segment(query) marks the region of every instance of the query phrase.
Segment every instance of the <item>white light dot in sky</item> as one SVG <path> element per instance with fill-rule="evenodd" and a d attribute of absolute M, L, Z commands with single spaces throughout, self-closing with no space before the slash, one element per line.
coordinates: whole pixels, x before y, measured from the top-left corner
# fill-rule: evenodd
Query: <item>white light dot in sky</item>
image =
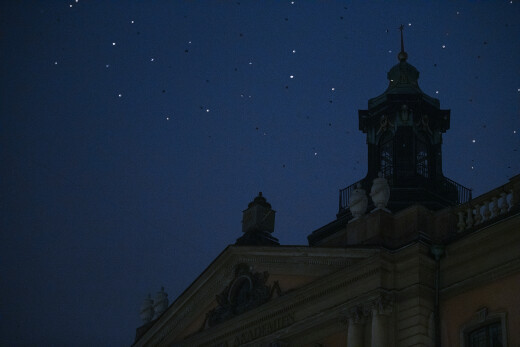
<path fill-rule="evenodd" d="M 316 152 L 314 152 L 314 154 L 316 157 L 318 153 Z"/>
<path fill-rule="evenodd" d="M 166 120 L 169 120 L 171 118 L 167 117 L 166 116 Z"/>
<path fill-rule="evenodd" d="M 192 42 L 193 41 L 189 41 L 188 44 L 191 44 Z"/>
<path fill-rule="evenodd" d="M 121 98 L 122 96 L 122 94 L 118 94 L 118 97 Z"/>
<path fill-rule="evenodd" d="M 390 53 L 392 53 L 392 50 L 387 51 Z"/>
<path fill-rule="evenodd" d="M 153 62 L 154 62 L 154 58 L 151 58 L 150 61 Z"/>
<path fill-rule="evenodd" d="M 290 78 L 293 79 L 295 77 L 292 75 L 290 75 Z"/>
<path fill-rule="evenodd" d="M 239 95 L 243 98 L 244 96 L 244 94 Z"/>
<path fill-rule="evenodd" d="M 108 64 L 106 64 L 106 68 L 109 68 L 111 66 Z"/>
<path fill-rule="evenodd" d="M 474 168 L 474 166 L 471 166 L 472 171 Z"/>
<path fill-rule="evenodd" d="M 131 24 L 134 24 L 135 23 L 133 19 L 131 22 Z"/>
<path fill-rule="evenodd" d="M 112 45 L 115 46 L 116 44 L 116 42 L 113 42 Z"/>
<path fill-rule="evenodd" d="M 249 62 L 249 65 L 252 65 L 252 62 Z"/>
<path fill-rule="evenodd" d="M 518 88 L 517 91 L 520 92 L 520 88 Z"/>
<path fill-rule="evenodd" d="M 293 1 L 291 1 L 291 3 L 293 6 L 295 2 Z"/>
<path fill-rule="evenodd" d="M 209 113 L 210 111 L 210 109 L 206 109 L 206 112 Z"/>
<path fill-rule="evenodd" d="M 443 50 L 446 46 L 444 45 L 442 45 Z"/>
<path fill-rule="evenodd" d="M 333 91 L 336 89 L 334 87 L 330 89 Z"/>
<path fill-rule="evenodd" d="M 458 15 L 461 13 L 458 11 L 455 13 Z"/>
<path fill-rule="evenodd" d="M 57 65 L 59 63 L 56 61 L 55 60 L 54 65 Z M 519 89 L 519 91 L 520 91 L 520 90 Z"/>
<path fill-rule="evenodd" d="M 477 141 L 474 139 L 473 138 L 472 143 L 475 143 Z"/>
<path fill-rule="evenodd" d="M 80 0 L 75 0 L 76 3 L 80 2 L 78 1 Z"/>
<path fill-rule="evenodd" d="M 296 50 L 293 49 L 292 52 L 294 55 L 296 52 Z"/>
<path fill-rule="evenodd" d="M 71 4 L 68 6 L 71 8 L 74 6 Z"/>
<path fill-rule="evenodd" d="M 439 91 L 438 90 L 434 93 L 439 94 Z"/>
<path fill-rule="evenodd" d="M 513 133 L 516 134 L 516 130 L 514 130 Z"/>
<path fill-rule="evenodd" d="M 412 24 L 413 23 L 408 23 L 408 26 L 411 26 Z"/>

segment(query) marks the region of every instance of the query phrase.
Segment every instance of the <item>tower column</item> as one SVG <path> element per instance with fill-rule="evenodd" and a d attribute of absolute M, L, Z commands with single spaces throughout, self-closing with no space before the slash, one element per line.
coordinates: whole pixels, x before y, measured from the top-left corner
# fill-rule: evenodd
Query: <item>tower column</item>
<path fill-rule="evenodd" d="M 356 308 L 349 313 L 347 336 L 347 347 L 364 347 L 364 332 L 365 320 L 359 308 Z"/>
<path fill-rule="evenodd" d="M 371 346 L 374 347 L 384 346 L 388 345 L 388 333 L 390 318 L 390 313 L 392 312 L 392 308 L 390 304 L 384 303 L 382 299 L 378 299 L 372 306 L 372 314 L 371 337 Z"/>

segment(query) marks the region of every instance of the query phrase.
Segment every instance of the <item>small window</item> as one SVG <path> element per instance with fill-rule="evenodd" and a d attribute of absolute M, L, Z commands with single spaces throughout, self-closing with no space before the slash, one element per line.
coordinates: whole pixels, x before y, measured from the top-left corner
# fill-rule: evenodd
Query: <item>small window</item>
<path fill-rule="evenodd" d="M 421 176 L 425 177 L 429 177 L 428 148 L 427 144 L 425 139 L 418 136 L 416 144 L 416 173 Z"/>
<path fill-rule="evenodd" d="M 503 347 L 502 338 L 502 327 L 499 321 L 478 328 L 468 333 L 467 346 L 470 347 Z"/>
<path fill-rule="evenodd" d="M 506 314 L 505 312 L 489 312 L 485 307 L 476 312 L 472 319 L 462 326 L 460 332 L 460 347 L 507 347 Z"/>
<path fill-rule="evenodd" d="M 391 135 L 388 131 L 380 140 L 379 144 L 380 164 L 380 170 L 384 177 L 390 177 L 393 173 L 393 140 Z"/>

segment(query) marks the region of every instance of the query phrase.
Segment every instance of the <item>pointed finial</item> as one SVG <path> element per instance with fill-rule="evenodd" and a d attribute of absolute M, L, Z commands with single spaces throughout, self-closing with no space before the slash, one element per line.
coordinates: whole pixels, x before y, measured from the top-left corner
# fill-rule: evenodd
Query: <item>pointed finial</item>
<path fill-rule="evenodd" d="M 399 54 L 398 55 L 398 59 L 401 63 L 402 62 L 406 61 L 408 56 L 406 52 L 404 50 L 404 44 L 403 35 L 404 25 L 401 24 L 399 28 L 398 29 L 400 30 L 401 42 L 401 50 Z"/>

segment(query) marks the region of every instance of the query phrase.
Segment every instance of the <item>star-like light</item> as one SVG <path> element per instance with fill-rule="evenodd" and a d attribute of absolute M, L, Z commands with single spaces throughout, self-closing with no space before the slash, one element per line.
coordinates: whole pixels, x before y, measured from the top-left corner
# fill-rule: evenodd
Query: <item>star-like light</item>
<path fill-rule="evenodd" d="M 294 50 L 293 48 L 292 53 L 295 54 L 296 52 L 295 48 Z"/>
<path fill-rule="evenodd" d="M 135 23 L 134 20 L 131 20 L 131 24 L 134 24 Z"/>
<path fill-rule="evenodd" d="M 290 75 L 290 78 L 293 79 L 294 77 L 294 75 Z"/>
<path fill-rule="evenodd" d="M 206 112 L 209 113 L 210 111 L 209 107 L 208 109 L 207 107 Z"/>
<path fill-rule="evenodd" d="M 439 94 L 439 92 L 440 91 L 436 90 L 435 94 Z"/>
<path fill-rule="evenodd" d="M 330 89 L 333 91 L 335 91 L 335 88 L 333 87 Z"/>
<path fill-rule="evenodd" d="M 56 61 L 55 60 L 54 65 L 58 65 L 58 62 Z"/>
<path fill-rule="evenodd" d="M 118 94 L 118 97 L 121 98 L 122 96 L 122 94 Z"/>
<path fill-rule="evenodd" d="M 473 138 L 472 143 L 476 143 L 476 140 L 474 139 Z"/>
<path fill-rule="evenodd" d="M 442 47 L 443 49 L 446 48 L 446 45 L 443 44 Z"/>
<path fill-rule="evenodd" d="M 108 68 L 111 66 L 108 64 L 106 64 L 105 67 Z"/>
<path fill-rule="evenodd" d="M 116 42 L 112 42 L 112 46 L 115 46 L 116 44 Z"/>
<path fill-rule="evenodd" d="M 150 61 L 153 62 L 154 62 L 154 58 L 151 58 Z"/>

